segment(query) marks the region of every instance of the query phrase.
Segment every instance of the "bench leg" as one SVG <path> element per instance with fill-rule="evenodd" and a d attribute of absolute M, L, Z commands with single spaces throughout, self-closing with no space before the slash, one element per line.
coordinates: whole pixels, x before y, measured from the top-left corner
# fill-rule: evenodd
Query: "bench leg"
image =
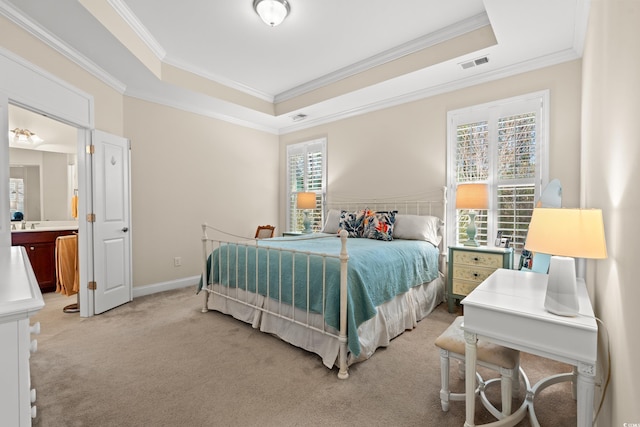
<path fill-rule="evenodd" d="M 440 395 L 442 410 L 447 413 L 449 409 L 449 399 L 450 395 L 449 382 L 449 368 L 450 364 L 449 360 L 449 352 L 446 350 L 440 349 L 440 357 L 441 379 L 441 386 Z"/>

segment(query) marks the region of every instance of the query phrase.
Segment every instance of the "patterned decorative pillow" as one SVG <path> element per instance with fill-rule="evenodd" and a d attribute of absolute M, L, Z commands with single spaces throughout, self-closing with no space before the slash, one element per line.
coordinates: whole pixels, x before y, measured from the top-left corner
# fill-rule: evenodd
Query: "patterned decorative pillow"
<path fill-rule="evenodd" d="M 397 211 L 378 211 L 376 212 L 368 211 L 364 221 L 364 231 L 363 236 L 372 239 L 387 241 L 393 240 L 393 232 Z"/>
<path fill-rule="evenodd" d="M 363 237 L 364 227 L 364 223 L 365 213 L 368 212 L 368 208 L 364 210 L 360 210 L 353 212 L 341 211 L 339 231 L 343 229 L 348 232 L 348 237 L 354 237 L 356 238 Z"/>

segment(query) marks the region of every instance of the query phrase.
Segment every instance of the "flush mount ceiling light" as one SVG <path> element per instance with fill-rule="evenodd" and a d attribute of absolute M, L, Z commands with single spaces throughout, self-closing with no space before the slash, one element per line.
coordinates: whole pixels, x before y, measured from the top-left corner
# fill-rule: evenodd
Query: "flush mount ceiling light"
<path fill-rule="evenodd" d="M 10 138 L 13 138 L 14 141 L 18 142 L 38 144 L 43 142 L 43 139 L 39 137 L 34 133 L 27 129 L 23 129 L 15 128 L 9 132 L 10 134 Z"/>
<path fill-rule="evenodd" d="M 254 0 L 253 5 L 255 11 L 266 24 L 273 27 L 278 25 L 283 22 L 283 21 L 290 12 L 290 6 L 287 0 Z"/>

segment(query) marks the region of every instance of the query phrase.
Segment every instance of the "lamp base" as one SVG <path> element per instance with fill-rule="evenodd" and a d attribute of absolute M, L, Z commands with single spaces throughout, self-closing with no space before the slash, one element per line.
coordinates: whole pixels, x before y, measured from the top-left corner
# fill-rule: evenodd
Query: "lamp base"
<path fill-rule="evenodd" d="M 465 246 L 479 247 L 480 245 L 475 238 L 477 229 L 475 223 L 475 219 L 476 213 L 474 210 L 470 210 L 468 213 L 470 219 L 466 229 L 468 240 L 462 244 Z"/>
<path fill-rule="evenodd" d="M 573 317 L 577 315 L 579 311 L 579 305 L 577 291 L 575 264 L 575 258 L 559 256 L 552 256 L 550 262 L 546 295 L 544 305 L 547 311 L 557 315 Z"/>
<path fill-rule="evenodd" d="M 310 219 L 306 210 L 304 213 L 304 215 L 303 224 L 304 228 L 302 231 L 303 234 L 308 234 L 312 232 L 310 225 Z"/>

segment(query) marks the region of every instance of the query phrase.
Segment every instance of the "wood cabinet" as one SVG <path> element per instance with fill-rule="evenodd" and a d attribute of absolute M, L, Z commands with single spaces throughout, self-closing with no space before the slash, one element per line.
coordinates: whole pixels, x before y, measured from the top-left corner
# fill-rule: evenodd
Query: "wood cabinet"
<path fill-rule="evenodd" d="M 42 292 L 51 292 L 56 290 L 55 248 L 55 244 L 57 237 L 74 233 L 78 230 L 71 229 L 69 230 L 41 231 L 32 231 L 12 232 L 12 246 L 24 246 L 30 261 L 38 283 Z"/>
<path fill-rule="evenodd" d="M 467 295 L 494 272 L 497 268 L 513 268 L 513 248 L 497 248 L 462 246 L 450 246 L 448 264 L 447 299 L 449 312 L 453 312 L 456 300 L 460 300 Z"/>

